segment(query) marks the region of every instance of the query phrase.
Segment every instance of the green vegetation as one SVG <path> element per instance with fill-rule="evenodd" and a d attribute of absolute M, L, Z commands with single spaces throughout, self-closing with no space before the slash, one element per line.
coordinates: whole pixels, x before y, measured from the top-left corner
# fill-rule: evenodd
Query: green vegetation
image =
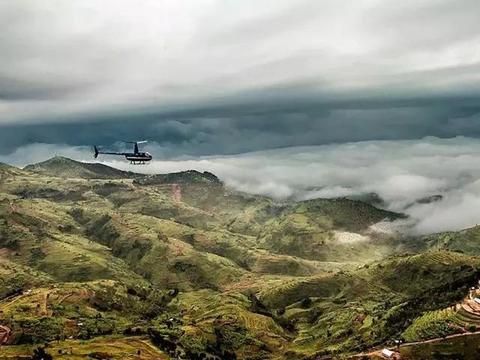
<path fill-rule="evenodd" d="M 46 161 L 32 165 L 26 166 L 25 170 L 49 176 L 58 176 L 66 178 L 104 179 L 125 178 L 135 177 L 135 174 L 115 169 L 99 163 L 81 163 L 61 156 L 57 156 Z"/>
<path fill-rule="evenodd" d="M 402 338 L 409 341 L 433 338 L 476 329 L 480 321 L 468 311 L 450 307 L 462 300 L 479 279 L 480 260 L 476 242 L 476 228 L 457 233 L 439 234 L 417 239 L 376 231 L 372 224 L 399 219 L 402 215 L 378 209 L 363 202 L 345 199 L 323 199 L 279 204 L 268 198 L 240 193 L 228 189 L 213 174 L 190 171 L 172 174 L 145 176 L 121 171 L 98 164 L 88 164 L 58 157 L 23 169 L 0 165 L 0 336 L 9 329 L 0 359 L 27 356 L 46 345 L 44 351 L 59 359 L 160 359 L 164 358 L 201 359 L 211 355 L 223 359 L 301 359 L 352 354 Z"/>
<path fill-rule="evenodd" d="M 403 334 L 404 339 L 409 342 L 444 337 L 458 332 L 458 329 L 452 325 L 455 317 L 454 311 L 450 309 L 444 309 L 425 313 L 414 321 L 411 326 L 408 327 Z"/>
<path fill-rule="evenodd" d="M 478 349 L 480 345 L 480 337 L 479 333 L 474 335 L 464 336 L 429 343 L 413 345 L 404 347 L 401 348 L 401 354 L 404 359 L 415 359 L 436 360 L 440 359 L 451 360 L 455 359 L 474 360 L 478 359 Z"/>
<path fill-rule="evenodd" d="M 480 255 L 480 226 L 476 226 L 474 227 L 457 232 L 447 232 L 426 236 L 422 239 L 426 247 L 431 248 L 441 248 L 472 255 Z"/>

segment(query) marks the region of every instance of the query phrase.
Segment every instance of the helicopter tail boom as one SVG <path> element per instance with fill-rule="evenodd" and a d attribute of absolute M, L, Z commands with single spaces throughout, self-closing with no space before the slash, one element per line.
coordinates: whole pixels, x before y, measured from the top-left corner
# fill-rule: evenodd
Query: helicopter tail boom
<path fill-rule="evenodd" d="M 99 150 L 97 146 L 94 146 L 94 157 L 97 158 L 99 154 L 114 155 L 128 155 L 128 153 L 119 152 L 103 151 Z"/>

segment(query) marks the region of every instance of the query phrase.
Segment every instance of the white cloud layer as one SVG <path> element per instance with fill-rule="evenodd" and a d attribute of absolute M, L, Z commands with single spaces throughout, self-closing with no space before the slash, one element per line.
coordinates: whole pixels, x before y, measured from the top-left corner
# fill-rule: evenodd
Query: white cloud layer
<path fill-rule="evenodd" d="M 75 1 L 53 0 L 0 0 L 0 22 L 3 26 L 0 41 L 0 124 L 23 121 L 34 122 L 56 119 L 65 122 L 67 115 L 127 109 L 133 111 L 153 106 L 168 109 L 184 104 L 200 103 L 206 100 L 221 100 L 225 97 L 271 87 L 292 85 L 314 89 L 316 96 L 324 95 L 362 98 L 367 95 L 381 98 L 387 94 L 446 94 L 460 90 L 467 92 L 478 90 L 480 54 L 478 50 L 480 11 L 478 0 L 355 0 L 260 0 L 231 1 L 219 0 L 89 0 Z"/>
<path fill-rule="evenodd" d="M 413 230 L 417 233 L 427 233 L 466 228 L 480 223 L 480 140 L 461 137 L 449 139 L 431 138 L 417 140 L 373 141 L 305 147 L 296 147 L 263 151 L 232 156 L 215 156 L 161 161 L 163 148 L 153 143 L 147 149 L 154 154 L 156 159 L 146 166 L 135 166 L 113 157 L 98 159 L 104 163 L 120 169 L 149 173 L 164 173 L 192 169 L 212 172 L 219 176 L 226 184 L 240 191 L 270 196 L 279 200 L 288 198 L 307 199 L 319 197 L 336 197 L 375 193 L 383 199 L 387 209 L 403 212 L 411 216 L 415 224 Z M 43 144 L 33 144 L 18 149 L 11 155 L 0 157 L 0 161 L 23 165 L 43 160 L 55 155 L 62 155 L 85 161 L 92 161 L 90 149 L 83 147 L 72 148 L 68 146 Z M 441 200 L 428 203 L 418 201 L 434 195 L 443 195 Z"/>

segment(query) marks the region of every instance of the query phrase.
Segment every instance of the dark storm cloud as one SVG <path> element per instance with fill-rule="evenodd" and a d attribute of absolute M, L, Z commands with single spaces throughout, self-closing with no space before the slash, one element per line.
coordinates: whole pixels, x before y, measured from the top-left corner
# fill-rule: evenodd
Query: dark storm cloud
<path fill-rule="evenodd" d="M 212 0 L 184 1 L 173 0 L 134 2 L 130 0 L 66 2 L 61 0 L 21 0 L 13 1 L 0 0 L 0 153 L 6 154 L 28 143 L 62 143 L 71 145 L 102 144 L 110 146 L 121 140 L 148 139 L 161 145 L 163 156 L 227 154 L 267 148 L 377 139 L 417 138 L 429 135 L 447 137 L 459 135 L 480 136 L 480 56 L 478 52 L 480 14 L 478 2 L 473 0 L 447 1 L 408 0 L 404 1 L 346 0 L 299 1 L 275 0 L 233 2 Z"/>
<path fill-rule="evenodd" d="M 160 156 L 173 157 L 184 155 L 228 154 L 270 148 L 304 145 L 315 145 L 336 142 L 358 141 L 374 139 L 394 139 L 417 138 L 428 136 L 449 137 L 459 135 L 480 136 L 480 107 L 477 96 L 465 96 L 424 98 L 416 96 L 390 99 L 384 98 L 341 100 L 313 99 L 308 100 L 306 96 L 295 101 L 267 98 L 250 102 L 211 106 L 167 113 L 119 114 L 105 115 L 97 120 L 77 119 L 61 123 L 41 124 L 8 125 L 0 127 L 3 141 L 0 145 L 0 152 L 5 154 L 17 147 L 31 143 L 65 143 L 71 145 L 100 144 L 111 145 L 123 140 L 148 139 L 161 145 L 163 150 Z"/>

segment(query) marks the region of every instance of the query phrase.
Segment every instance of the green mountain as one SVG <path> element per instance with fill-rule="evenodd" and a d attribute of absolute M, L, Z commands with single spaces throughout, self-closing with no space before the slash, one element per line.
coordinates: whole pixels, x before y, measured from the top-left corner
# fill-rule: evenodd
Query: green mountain
<path fill-rule="evenodd" d="M 30 171 L 44 175 L 71 178 L 98 179 L 106 179 L 129 178 L 135 175 L 129 172 L 125 172 L 99 163 L 88 163 L 80 162 L 60 156 L 56 156 L 48 160 L 35 164 L 26 166 L 24 170 Z"/>
<path fill-rule="evenodd" d="M 446 249 L 472 255 L 480 256 L 480 226 L 477 226 L 456 232 L 447 232 L 434 234 L 423 237 L 422 240 L 427 248 L 431 248 Z"/>
<path fill-rule="evenodd" d="M 215 185 L 220 185 L 221 181 L 213 174 L 208 172 L 204 172 L 202 173 L 195 170 L 189 170 L 187 171 L 164 174 L 157 174 L 148 176 L 140 177 L 137 181 L 138 184 L 145 185 L 174 184 L 172 183 L 185 184 L 194 184 Z"/>
<path fill-rule="evenodd" d="M 60 359 L 203 359 L 207 357 L 225 359 L 313 359 L 366 352 L 399 337 L 413 341 L 455 331 L 443 331 L 447 319 L 457 317 L 464 328 L 473 324 L 461 314 L 448 312 L 449 307 L 461 301 L 478 279 L 480 265 L 475 229 L 415 239 L 392 232 L 378 230 L 380 222 L 384 225 L 404 217 L 357 200 L 327 199 L 280 203 L 268 198 L 241 193 L 228 188 L 213 173 L 190 171 L 171 174 L 143 175 L 120 171 L 100 164 L 88 164 L 57 157 L 42 163 L 28 166 L 24 170 L 0 165 L 0 341 L 8 344 L 0 349 L 0 360 L 29 356 L 39 346 L 49 345 L 45 350 Z"/>

